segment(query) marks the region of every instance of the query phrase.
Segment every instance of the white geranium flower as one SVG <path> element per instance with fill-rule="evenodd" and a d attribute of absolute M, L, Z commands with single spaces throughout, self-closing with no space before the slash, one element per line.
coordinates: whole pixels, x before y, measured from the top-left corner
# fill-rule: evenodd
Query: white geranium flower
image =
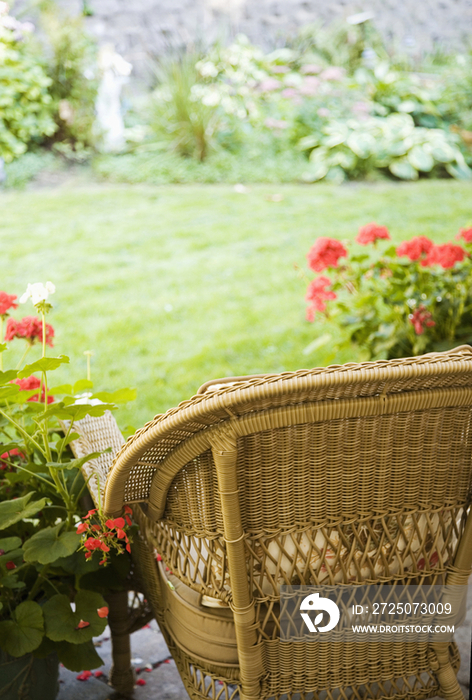
<path fill-rule="evenodd" d="M 48 281 L 45 285 L 38 283 L 28 284 L 26 292 L 22 295 L 20 299 L 20 303 L 26 303 L 30 297 L 34 306 L 38 305 L 39 303 L 47 300 L 50 294 L 53 294 L 55 291 L 55 286 L 52 282 Z"/>

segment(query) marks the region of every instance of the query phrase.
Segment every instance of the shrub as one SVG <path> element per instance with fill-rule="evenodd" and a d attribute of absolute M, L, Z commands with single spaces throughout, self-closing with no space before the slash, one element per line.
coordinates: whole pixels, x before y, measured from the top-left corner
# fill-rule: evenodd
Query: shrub
<path fill-rule="evenodd" d="M 94 144 L 93 127 L 95 116 L 95 104 L 98 86 L 96 71 L 96 46 L 92 39 L 85 33 L 81 16 L 75 18 L 63 16 L 53 4 L 41 13 L 41 23 L 47 38 L 47 71 L 50 81 L 49 90 L 52 100 L 56 125 L 54 141 L 61 145 L 58 149 L 61 153 L 74 159 L 82 160 L 90 154 L 86 151 Z"/>
<path fill-rule="evenodd" d="M 171 148 L 184 156 L 193 156 L 203 162 L 212 146 L 220 124 L 220 120 L 216 103 L 202 91 L 196 66 L 199 57 L 193 54 L 184 54 L 180 58 L 161 63 L 158 70 L 159 88 L 155 91 L 152 108 L 151 125 L 157 135 L 168 140 Z"/>
<path fill-rule="evenodd" d="M 25 152 L 31 143 L 37 143 L 55 132 L 56 127 L 52 118 L 53 108 L 52 98 L 48 91 L 51 82 L 32 48 L 29 36 L 32 27 L 27 23 L 21 23 L 8 14 L 6 3 L 0 3 L 0 155 L 7 163 Z"/>
<path fill-rule="evenodd" d="M 306 296 L 308 304 L 307 319 L 317 324 L 332 324 L 342 330 L 341 345 L 358 344 L 370 358 L 389 358 L 416 355 L 425 352 L 443 350 L 472 340 L 472 228 L 463 228 L 457 236 L 458 242 L 436 245 L 425 236 L 419 236 L 403 243 L 396 248 L 389 243 L 390 235 L 385 227 L 372 223 L 360 229 L 356 242 L 368 248 L 366 252 L 351 250 L 335 239 L 318 239 L 307 256 L 310 268 L 317 273 L 327 271 L 332 277 L 323 274 L 310 282 Z"/>
<path fill-rule="evenodd" d="M 324 179 L 340 182 L 349 177 L 360 177 L 375 169 L 387 170 L 396 177 L 405 180 L 417 180 L 420 173 L 439 176 L 444 170 L 450 175 L 459 179 L 470 179 L 472 174 L 458 145 L 459 138 L 440 129 L 431 129 L 416 127 L 411 116 L 406 114 L 391 114 L 385 118 L 369 117 L 362 121 L 351 119 L 344 121 L 327 121 L 318 133 L 302 138 L 298 144 L 299 148 L 310 152 L 309 159 L 310 163 L 303 177 L 308 183 Z"/>

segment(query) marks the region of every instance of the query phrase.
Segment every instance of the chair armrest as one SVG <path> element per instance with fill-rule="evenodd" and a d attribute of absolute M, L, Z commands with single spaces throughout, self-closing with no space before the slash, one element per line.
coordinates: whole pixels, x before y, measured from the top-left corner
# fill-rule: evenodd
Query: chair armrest
<path fill-rule="evenodd" d="M 121 448 L 125 441 L 113 415 L 110 411 L 106 411 L 103 416 L 97 417 L 87 416 L 73 423 L 72 432 L 78 433 L 80 437 L 69 444 L 76 459 L 83 457 L 93 452 L 98 452 L 111 447 L 111 451 L 103 454 L 98 457 L 87 462 L 81 469 L 84 479 L 88 480 L 88 488 L 95 505 L 98 506 L 99 500 L 103 504 L 105 484 L 111 466 L 117 453 Z M 59 421 L 66 435 L 70 425 L 70 421 Z"/>

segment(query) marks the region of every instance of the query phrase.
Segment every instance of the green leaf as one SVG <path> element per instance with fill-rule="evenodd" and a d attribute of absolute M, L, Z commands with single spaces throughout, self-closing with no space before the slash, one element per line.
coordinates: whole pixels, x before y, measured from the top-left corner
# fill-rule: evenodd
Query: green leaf
<path fill-rule="evenodd" d="M 27 377 L 36 372 L 48 371 L 57 369 L 60 365 L 65 363 L 69 363 L 69 357 L 62 355 L 60 357 L 54 358 L 44 357 L 33 363 L 25 366 L 18 374 L 18 377 L 22 378 Z"/>
<path fill-rule="evenodd" d="M 19 582 L 16 574 L 8 571 L 8 574 L 4 576 L 0 577 L 0 586 L 4 588 L 11 589 L 11 590 L 25 588 L 26 584 L 23 582 Z"/>
<path fill-rule="evenodd" d="M 414 112 L 417 106 L 417 102 L 416 104 L 413 100 L 406 100 L 402 102 L 401 102 L 397 109 L 398 109 L 399 112 L 409 113 Z"/>
<path fill-rule="evenodd" d="M 72 431 L 67 437 L 60 438 L 56 443 L 55 448 L 57 452 L 62 452 L 66 446 L 80 437 L 80 435 L 76 432 Z"/>
<path fill-rule="evenodd" d="M 66 595 L 59 594 L 52 597 L 43 607 L 43 611 L 45 623 L 45 633 L 52 641 L 66 641 L 76 645 L 84 643 L 101 634 L 107 625 L 107 619 L 98 617 L 97 610 L 107 605 L 100 593 L 84 590 L 80 590 L 77 594 L 75 600 L 76 611 L 72 610 L 69 599 Z M 81 620 L 90 624 L 86 627 L 77 629 Z"/>
<path fill-rule="evenodd" d="M 59 660 L 67 669 L 74 672 L 78 672 L 84 669 L 90 670 L 102 666 L 104 662 L 98 654 L 92 641 L 84 643 L 78 644 L 69 643 L 64 641 L 59 642 L 55 645 Z"/>
<path fill-rule="evenodd" d="M 63 523 L 59 523 L 58 525 L 40 530 L 24 543 L 23 547 L 24 553 L 24 560 L 27 562 L 38 562 L 42 564 L 47 564 L 52 563 L 61 557 L 65 557 L 73 553 L 77 548 L 80 542 L 80 536 L 74 532 L 65 531 L 61 533 L 63 527 Z"/>
<path fill-rule="evenodd" d="M 94 452 L 87 455 L 81 458 L 73 459 L 69 461 L 57 463 L 58 462 L 49 462 L 45 465 L 48 467 L 58 469 L 80 469 L 83 465 L 89 461 L 98 457 L 104 452 L 108 452 L 112 448 L 108 448 L 102 452 Z"/>
<path fill-rule="evenodd" d="M 329 169 L 327 162 L 315 162 L 309 165 L 309 169 L 302 175 L 302 179 L 306 182 L 315 182 L 325 177 Z"/>
<path fill-rule="evenodd" d="M 74 385 L 73 390 L 74 391 L 70 393 L 78 394 L 77 393 L 89 390 L 93 388 L 93 383 L 91 380 L 83 379 L 82 380 L 78 380 Z"/>
<path fill-rule="evenodd" d="M 418 173 L 416 169 L 405 159 L 394 161 L 389 165 L 389 170 L 397 177 L 401 179 L 408 180 L 414 180 L 418 179 Z"/>
<path fill-rule="evenodd" d="M 32 652 L 35 658 L 44 658 L 55 652 L 56 652 L 56 643 L 44 636 L 42 640 L 40 645 Z"/>
<path fill-rule="evenodd" d="M 461 180 L 472 180 L 472 171 L 466 164 L 456 165 L 451 163 L 445 164 L 445 168 L 450 175 L 455 178 Z"/>
<path fill-rule="evenodd" d="M 100 551 L 94 551 L 89 559 L 85 559 L 85 552 L 81 550 L 82 551 L 77 551 L 67 557 L 61 558 L 54 562 L 54 569 L 59 568 L 69 573 L 79 576 L 103 570 L 99 563 L 102 557 Z"/>
<path fill-rule="evenodd" d="M 19 393 L 20 390 L 18 385 L 14 384 L 10 384 L 10 385 L 2 387 L 0 387 L 0 399 L 5 399 L 13 396 Z"/>
<path fill-rule="evenodd" d="M 300 139 L 297 145 L 297 149 L 302 150 L 307 150 L 315 147 L 319 144 L 319 140 L 317 136 L 313 135 L 310 135 L 301 139 Z"/>
<path fill-rule="evenodd" d="M 41 608 L 38 604 L 32 601 L 25 601 L 18 605 L 12 614 L 12 619 L 0 622 L 0 645 L 3 650 L 12 656 L 17 657 L 22 656 L 31 652 L 39 646 L 42 640 L 44 632 L 44 627 L 43 616 Z"/>
<path fill-rule="evenodd" d="M 21 547 L 21 539 L 18 537 L 8 537 L 6 538 L 0 539 L 0 550 L 2 550 L 6 553 L 12 551 Z"/>
<path fill-rule="evenodd" d="M 331 167 L 325 177 L 325 181 L 336 184 L 340 184 L 346 179 L 346 175 L 343 169 L 338 166 L 334 166 L 336 167 Z"/>
<path fill-rule="evenodd" d="M 7 384 L 13 380 L 17 378 L 18 373 L 17 370 L 8 370 L 4 372 L 0 372 L 0 385 L 4 385 Z"/>
<path fill-rule="evenodd" d="M 47 417 L 54 416 L 60 419 L 71 419 L 75 421 L 80 420 L 87 415 L 94 416 L 101 416 L 108 410 L 115 410 L 117 407 L 112 404 L 105 404 L 105 403 L 97 405 L 83 404 L 71 404 L 66 406 L 63 402 L 51 404 L 49 408 L 37 417 L 39 419 L 43 419 Z"/>
<path fill-rule="evenodd" d="M 137 395 L 136 389 L 125 388 L 118 390 L 112 392 L 100 392 L 94 393 L 92 397 L 100 400 L 106 403 L 121 403 L 135 400 Z"/>
<path fill-rule="evenodd" d="M 68 384 L 64 384 L 62 385 L 55 386 L 53 387 L 49 387 L 48 392 L 48 393 L 52 395 L 65 394 L 72 394 L 74 390 L 73 389 L 72 385 Z"/>
<path fill-rule="evenodd" d="M 0 353 L 5 351 L 7 348 L 7 343 L 0 343 Z"/>
<path fill-rule="evenodd" d="M 346 142 L 350 149 L 360 158 L 365 159 L 372 153 L 375 147 L 375 138 L 370 134 L 359 132 L 351 133 Z"/>
<path fill-rule="evenodd" d="M 454 149 L 446 143 L 432 147 L 431 152 L 432 155 L 435 160 L 442 163 L 449 163 L 455 160 L 456 154 Z"/>
<path fill-rule="evenodd" d="M 34 493 L 35 492 L 30 492 L 30 493 L 22 497 L 12 500 L 0 502 L 0 530 L 5 529 L 18 522 L 27 518 L 30 518 L 42 509 L 46 503 L 46 499 L 45 498 L 29 503 Z"/>
<path fill-rule="evenodd" d="M 415 146 L 408 152 L 407 158 L 409 162 L 415 169 L 423 172 L 427 172 L 431 171 L 434 166 L 434 161 L 433 157 L 420 146 Z"/>
<path fill-rule="evenodd" d="M 20 543 L 20 548 L 16 548 L 2 555 L 0 555 L 0 566 L 6 566 L 7 561 L 13 561 L 17 566 L 22 563 L 23 559 L 23 551 L 21 548 L 21 540 Z M 3 571 L 7 571 L 6 567 Z"/>

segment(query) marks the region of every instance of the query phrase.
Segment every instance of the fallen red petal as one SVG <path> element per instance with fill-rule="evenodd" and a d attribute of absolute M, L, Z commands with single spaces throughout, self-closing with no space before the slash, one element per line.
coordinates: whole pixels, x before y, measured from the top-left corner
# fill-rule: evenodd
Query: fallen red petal
<path fill-rule="evenodd" d="M 141 686 L 142 686 L 146 685 L 146 681 L 143 679 L 139 679 L 136 681 L 136 685 Z"/>
<path fill-rule="evenodd" d="M 77 680 L 82 681 L 86 681 L 92 676 L 92 672 L 88 670 L 84 670 L 86 671 L 82 671 L 76 678 Z"/>
<path fill-rule="evenodd" d="M 100 618 L 104 618 L 108 616 L 109 612 L 109 608 L 105 606 L 98 609 L 97 608 L 97 613 Z"/>
<path fill-rule="evenodd" d="M 90 626 L 90 623 L 86 621 L 82 620 L 80 620 L 80 621 L 75 629 L 82 629 L 87 627 Z"/>

